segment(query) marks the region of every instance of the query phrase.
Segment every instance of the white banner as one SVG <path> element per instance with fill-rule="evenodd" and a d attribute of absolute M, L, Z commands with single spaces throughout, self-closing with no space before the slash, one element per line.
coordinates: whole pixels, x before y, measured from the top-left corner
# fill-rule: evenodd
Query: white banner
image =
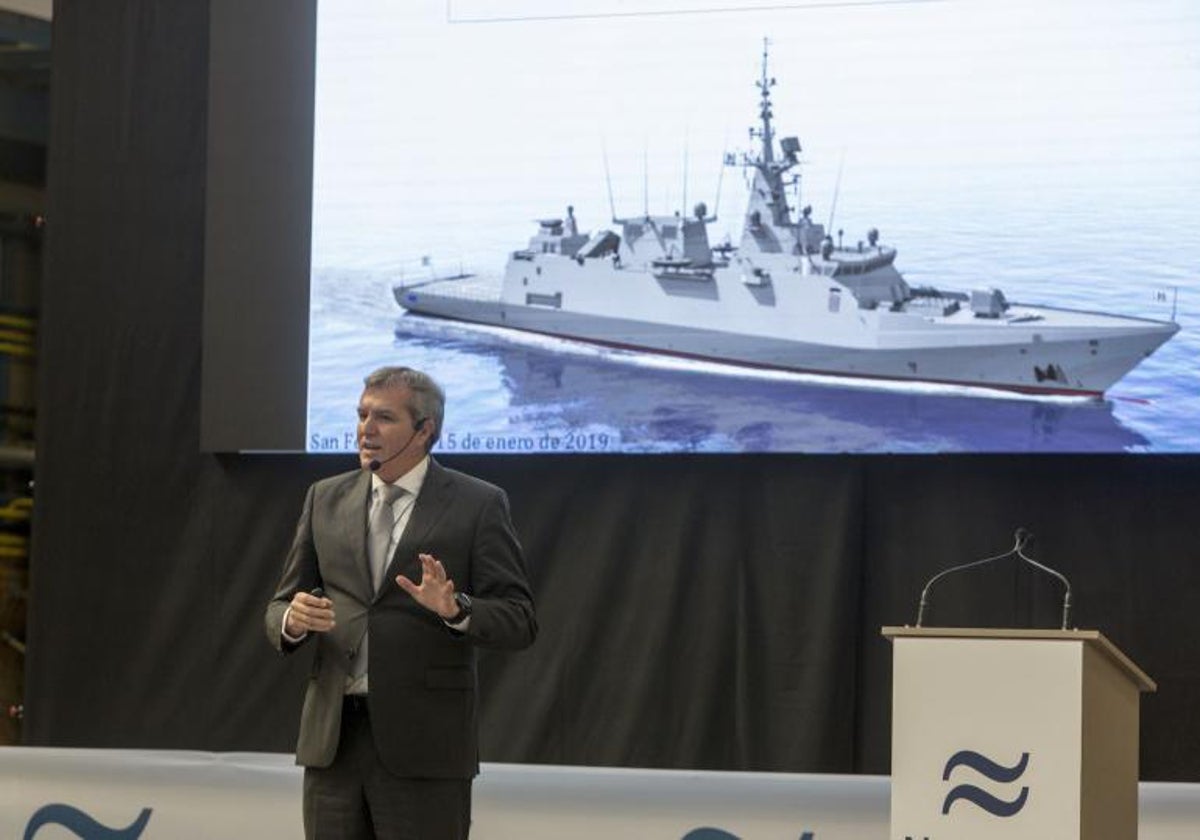
<path fill-rule="evenodd" d="M 495 764 L 485 764 L 475 786 L 473 840 L 611 840 L 616 837 L 674 840 L 880 840 L 888 836 L 889 781 L 886 777 L 644 770 Z M 28 840 L 155 840 L 214 840 L 218 838 L 294 839 L 302 836 L 300 813 L 301 773 L 289 755 L 118 750 L 37 749 L 0 747 L 0 837 Z M 1140 790 L 1140 840 L 1191 840 L 1200 835 L 1200 785 L 1142 783 Z"/>

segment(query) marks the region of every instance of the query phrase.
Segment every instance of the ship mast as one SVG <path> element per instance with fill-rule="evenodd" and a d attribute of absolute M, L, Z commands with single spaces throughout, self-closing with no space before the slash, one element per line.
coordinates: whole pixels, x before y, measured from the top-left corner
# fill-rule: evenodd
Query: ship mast
<path fill-rule="evenodd" d="M 781 157 L 777 159 L 774 150 L 774 129 L 772 123 L 773 114 L 770 93 L 777 81 L 768 74 L 769 39 L 763 38 L 761 78 L 754 83 L 760 90 L 759 118 L 761 127 L 750 127 L 750 138 L 761 141 L 761 150 L 757 158 L 747 153 L 742 158 L 742 166 L 752 166 L 756 171 L 754 191 L 761 194 L 752 197 L 747 216 L 753 227 L 769 223 L 779 235 L 788 236 L 787 232 L 793 227 L 782 175 L 798 164 L 799 142 L 793 137 L 782 138 Z"/>
<path fill-rule="evenodd" d="M 751 135 L 758 134 L 762 142 L 762 163 L 769 168 L 773 162 L 773 133 L 771 125 L 771 119 L 772 115 L 769 89 L 774 86 L 775 82 L 774 78 L 769 78 L 767 73 L 769 40 L 764 37 L 763 42 L 762 65 L 762 76 L 760 81 L 756 82 L 761 91 L 760 114 L 762 128 L 758 132 L 751 128 Z"/>

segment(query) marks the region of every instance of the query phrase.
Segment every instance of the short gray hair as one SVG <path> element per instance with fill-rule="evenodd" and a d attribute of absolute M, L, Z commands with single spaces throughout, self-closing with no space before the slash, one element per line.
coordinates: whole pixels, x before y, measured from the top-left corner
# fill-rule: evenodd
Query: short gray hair
<path fill-rule="evenodd" d="M 444 417 L 445 395 L 442 389 L 432 377 L 420 371 L 402 366 L 384 366 L 373 371 L 364 378 L 364 385 L 367 390 L 397 387 L 407 388 L 409 392 L 408 409 L 414 425 L 423 420 L 433 423 L 433 429 L 426 445 L 426 452 L 430 451 L 440 437 Z"/>

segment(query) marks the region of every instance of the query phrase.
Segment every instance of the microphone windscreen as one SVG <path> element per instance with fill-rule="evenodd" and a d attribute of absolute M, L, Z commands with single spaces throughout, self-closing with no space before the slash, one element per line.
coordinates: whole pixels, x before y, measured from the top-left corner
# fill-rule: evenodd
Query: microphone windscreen
<path fill-rule="evenodd" d="M 378 471 L 382 465 L 381 461 L 377 459 L 372 459 L 368 464 L 368 468 L 373 472 Z"/>

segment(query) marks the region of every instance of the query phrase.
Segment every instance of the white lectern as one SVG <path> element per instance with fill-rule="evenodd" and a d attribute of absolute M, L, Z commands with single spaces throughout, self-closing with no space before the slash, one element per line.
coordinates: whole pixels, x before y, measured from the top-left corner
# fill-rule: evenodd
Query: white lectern
<path fill-rule="evenodd" d="M 1139 692 L 1156 690 L 1155 682 L 1097 631 L 885 627 L 882 634 L 893 642 L 893 715 L 890 837 L 894 840 L 993 840 L 1077 840 L 1131 839 L 1137 837 L 1138 729 Z"/>

